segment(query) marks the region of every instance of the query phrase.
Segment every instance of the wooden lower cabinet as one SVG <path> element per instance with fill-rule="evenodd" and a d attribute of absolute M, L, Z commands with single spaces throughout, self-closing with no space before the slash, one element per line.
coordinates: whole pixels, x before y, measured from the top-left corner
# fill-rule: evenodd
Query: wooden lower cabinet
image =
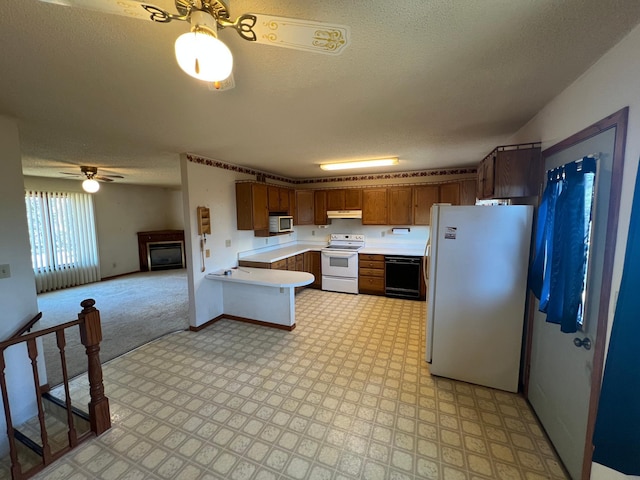
<path fill-rule="evenodd" d="M 306 287 L 317 288 L 321 288 L 321 259 L 319 251 L 309 251 L 301 254 L 294 255 L 271 263 L 255 262 L 240 260 L 238 266 L 243 267 L 264 268 L 271 269 L 297 271 L 302 271 L 310 273 L 314 275 L 314 282 Z M 300 290 L 305 287 L 296 287 L 296 292 Z"/>
<path fill-rule="evenodd" d="M 304 253 L 304 271 L 310 273 L 314 275 L 314 282 L 307 286 L 312 288 L 321 289 L 322 285 L 321 262 L 321 253 L 318 251 L 309 251 Z"/>
<path fill-rule="evenodd" d="M 359 254 L 359 274 L 358 279 L 359 293 L 378 295 L 385 295 L 385 259 L 384 255 L 366 254 Z"/>

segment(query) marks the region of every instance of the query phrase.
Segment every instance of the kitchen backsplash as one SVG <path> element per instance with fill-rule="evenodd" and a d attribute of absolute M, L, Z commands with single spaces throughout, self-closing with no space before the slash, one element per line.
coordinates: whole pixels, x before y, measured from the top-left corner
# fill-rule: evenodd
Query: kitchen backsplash
<path fill-rule="evenodd" d="M 429 226 L 417 226 L 399 227 L 380 225 L 373 226 L 363 225 L 359 219 L 333 219 L 331 224 L 326 226 L 294 226 L 298 242 L 307 242 L 328 241 L 330 234 L 335 233 L 364 234 L 366 245 L 396 245 L 400 244 L 410 246 L 424 246 L 429 236 Z M 409 232 L 405 234 L 393 234 L 392 228 L 398 228 L 409 229 Z"/>

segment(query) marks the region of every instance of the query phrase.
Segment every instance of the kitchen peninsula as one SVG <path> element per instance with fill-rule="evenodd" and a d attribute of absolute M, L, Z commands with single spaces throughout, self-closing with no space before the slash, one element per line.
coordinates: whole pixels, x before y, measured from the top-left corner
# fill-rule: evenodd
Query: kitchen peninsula
<path fill-rule="evenodd" d="M 305 272 L 239 267 L 239 268 L 206 274 L 206 278 L 212 281 L 221 282 L 223 290 L 223 313 L 219 318 L 229 318 L 293 331 L 295 327 L 295 288 L 307 285 L 314 281 L 314 275 Z"/>

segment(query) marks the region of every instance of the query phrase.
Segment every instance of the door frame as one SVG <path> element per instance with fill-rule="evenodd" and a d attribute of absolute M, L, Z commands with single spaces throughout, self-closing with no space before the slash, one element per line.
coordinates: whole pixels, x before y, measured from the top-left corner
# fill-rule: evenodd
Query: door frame
<path fill-rule="evenodd" d="M 607 220 L 607 229 L 603 265 L 602 282 L 597 320 L 588 414 L 582 471 L 582 480 L 589 480 L 591 472 L 593 446 L 592 442 L 603 374 L 608 316 L 611 292 L 611 284 L 615 252 L 620 205 L 629 107 L 625 107 L 575 134 L 550 147 L 542 152 L 541 170 L 544 175 L 544 165 L 547 158 L 612 128 L 616 128 L 612 161 L 611 187 Z M 528 399 L 535 306 L 532 294 L 529 290 L 526 324 L 525 350 L 525 359 L 523 379 L 524 395 Z M 538 197 L 538 206 L 542 198 Z"/>

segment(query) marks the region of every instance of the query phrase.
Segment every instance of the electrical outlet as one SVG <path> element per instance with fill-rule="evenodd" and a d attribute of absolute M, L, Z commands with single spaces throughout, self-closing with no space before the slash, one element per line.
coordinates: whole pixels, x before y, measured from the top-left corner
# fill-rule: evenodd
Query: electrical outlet
<path fill-rule="evenodd" d="M 211 257 L 210 256 L 210 249 L 206 249 L 205 252 L 206 259 L 207 258 Z"/>
<path fill-rule="evenodd" d="M 265 244 L 268 245 L 268 238 L 265 238 Z"/>
<path fill-rule="evenodd" d="M 227 240 L 225 240 L 225 245 L 226 247 L 230 247 L 231 245 L 231 240 L 229 239 Z"/>
<path fill-rule="evenodd" d="M 315 236 L 315 230 L 312 230 L 311 235 L 314 236 Z"/>
<path fill-rule="evenodd" d="M 0 278 L 8 278 L 11 276 L 10 269 L 10 265 L 8 264 L 4 264 L 0 265 Z"/>
<path fill-rule="evenodd" d="M 381 237 L 385 237 L 385 231 L 382 231 L 381 233 Z"/>

